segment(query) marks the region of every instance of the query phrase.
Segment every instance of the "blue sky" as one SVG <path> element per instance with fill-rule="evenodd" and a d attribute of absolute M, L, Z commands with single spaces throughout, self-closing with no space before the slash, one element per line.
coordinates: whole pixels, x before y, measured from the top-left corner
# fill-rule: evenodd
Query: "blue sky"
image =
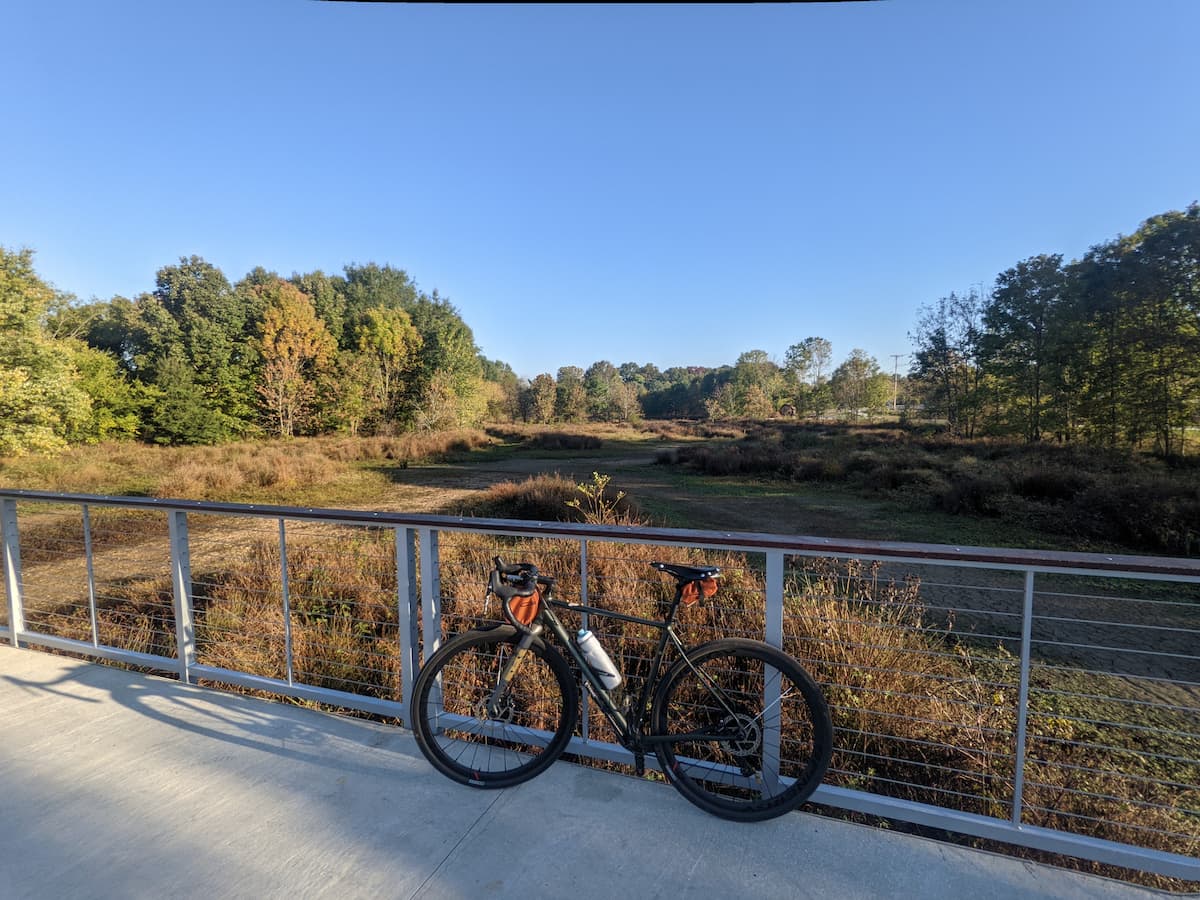
<path fill-rule="evenodd" d="M 256 265 L 288 274 L 356 262 L 392 263 L 456 303 L 487 356 L 508 360 L 523 376 L 598 360 L 720 365 L 753 348 L 781 359 L 788 346 L 812 334 L 832 340 L 836 361 L 862 346 L 890 371 L 922 304 L 984 282 L 1027 256 L 1048 251 L 1073 257 L 1156 214 L 1200 199 L 1200 4 L 1191 0 L 916 0 L 818 5 L 541 7 L 332 4 L 300 0 L 41 0 L 8 5 L 0 67 L 0 245 L 33 247 L 42 276 L 83 299 L 149 291 L 156 270 L 183 255 L 201 254 L 235 281 Z"/>

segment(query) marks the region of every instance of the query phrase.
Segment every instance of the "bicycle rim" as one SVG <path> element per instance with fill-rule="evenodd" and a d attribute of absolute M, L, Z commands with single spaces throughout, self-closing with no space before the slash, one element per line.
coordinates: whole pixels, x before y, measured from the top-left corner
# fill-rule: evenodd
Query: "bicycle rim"
<path fill-rule="evenodd" d="M 819 688 L 792 658 L 768 646 L 749 641 L 727 640 L 705 645 L 690 655 L 691 667 L 681 659 L 668 674 L 656 698 L 652 717 L 656 734 L 697 737 L 658 745 L 657 755 L 671 783 L 691 802 L 718 816 L 747 822 L 781 815 L 801 804 L 819 784 L 830 759 L 832 729 L 826 704 Z"/>
<path fill-rule="evenodd" d="M 479 787 L 506 787 L 530 779 L 550 765 L 565 747 L 573 728 L 577 702 L 568 665 L 557 652 L 536 641 L 509 679 L 507 689 L 496 695 L 500 673 L 515 652 L 518 635 L 513 628 L 503 627 L 488 632 L 470 633 L 448 643 L 429 661 L 416 682 L 412 722 L 421 749 L 436 768 L 457 781 Z"/>

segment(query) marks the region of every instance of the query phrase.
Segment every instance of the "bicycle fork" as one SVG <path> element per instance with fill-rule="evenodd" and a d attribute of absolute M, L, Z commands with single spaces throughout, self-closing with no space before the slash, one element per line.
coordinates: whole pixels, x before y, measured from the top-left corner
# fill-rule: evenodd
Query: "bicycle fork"
<path fill-rule="evenodd" d="M 498 674 L 496 683 L 488 698 L 485 708 L 489 717 L 498 717 L 503 707 L 502 702 L 511 680 L 519 670 L 538 635 L 534 629 L 530 629 L 523 634 L 512 655 L 504 664 Z"/>

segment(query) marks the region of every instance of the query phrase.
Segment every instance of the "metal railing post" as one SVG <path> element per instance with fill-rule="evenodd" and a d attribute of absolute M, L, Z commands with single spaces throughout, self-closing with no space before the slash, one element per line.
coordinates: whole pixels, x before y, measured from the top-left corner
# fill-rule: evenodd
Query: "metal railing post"
<path fill-rule="evenodd" d="M 765 609 L 764 638 L 766 642 L 779 649 L 783 649 L 784 595 L 784 555 L 782 551 L 768 551 L 766 555 L 765 580 Z"/>
<path fill-rule="evenodd" d="M 10 644 L 14 647 L 20 647 L 19 636 L 24 630 L 22 585 L 19 536 L 17 522 L 16 501 L 9 499 L 0 500 L 0 535 L 2 535 Z"/>
<path fill-rule="evenodd" d="M 82 504 L 82 523 L 84 540 L 85 558 L 89 604 L 89 612 L 93 646 L 99 647 L 98 621 L 95 582 L 91 523 L 89 507 L 87 504 Z"/>
<path fill-rule="evenodd" d="M 423 622 L 423 647 L 422 660 L 428 660 L 441 644 L 440 571 L 438 532 L 429 528 L 420 528 L 419 533 L 420 555 L 420 585 Z"/>
<path fill-rule="evenodd" d="M 289 579 L 285 520 L 281 517 L 278 521 L 281 586 L 281 596 L 285 643 L 285 658 L 286 678 L 288 685 L 294 685 L 294 657 L 291 624 L 290 595 L 290 577 Z"/>
<path fill-rule="evenodd" d="M 579 604 L 586 606 L 588 594 L 587 580 L 588 566 L 588 543 L 586 539 L 580 539 L 580 593 Z M 581 719 L 581 738 L 586 741 L 589 739 L 590 701 L 590 691 L 582 690 L 581 695 L 580 715 Z M 588 613 L 584 612 L 580 614 L 581 629 L 587 629 L 589 625 Z"/>
<path fill-rule="evenodd" d="M 174 610 L 176 629 L 179 677 L 183 683 L 190 683 L 190 669 L 196 662 L 196 654 L 191 575 L 187 515 L 184 510 L 168 512 L 168 519 Z"/>
<path fill-rule="evenodd" d="M 413 529 L 395 527 L 395 556 L 397 583 L 398 625 L 401 659 L 401 699 L 406 702 L 409 698 L 409 691 L 416 678 L 420 663 L 418 655 L 419 642 L 418 631 L 420 602 L 417 591 L 417 568 Z M 401 720 L 409 726 L 407 714 Z"/>
<path fill-rule="evenodd" d="M 766 789 L 773 792 L 779 789 L 780 772 L 782 768 L 781 747 L 782 698 L 781 693 L 782 675 L 776 670 L 772 678 L 770 668 L 764 665 L 763 749 L 762 773 Z M 764 639 L 769 644 L 782 650 L 783 645 L 784 597 L 784 555 L 782 551 L 766 551 L 765 558 Z"/>
<path fill-rule="evenodd" d="M 1026 748 L 1031 650 L 1031 641 L 1035 575 L 1032 570 L 1027 570 L 1025 575 L 1020 665 L 1017 727 L 1014 760 L 1014 790 L 1011 820 L 1014 825 L 1021 825 L 1023 818 L 1023 791 Z"/>

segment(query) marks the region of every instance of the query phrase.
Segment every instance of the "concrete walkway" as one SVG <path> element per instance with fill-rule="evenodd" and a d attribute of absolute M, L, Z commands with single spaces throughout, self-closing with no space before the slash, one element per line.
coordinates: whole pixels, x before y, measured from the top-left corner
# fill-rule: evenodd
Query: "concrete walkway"
<path fill-rule="evenodd" d="M 371 723 L 208 690 L 43 653 L 0 647 L 0 898 L 408 898 L 725 898 L 1080 898 L 1163 897 L 1160 893 L 1004 857 L 799 813 L 757 825 L 728 823 L 697 810 L 666 786 L 559 763 L 533 782 L 498 793 L 459 786 L 434 773 L 408 732 Z"/>

